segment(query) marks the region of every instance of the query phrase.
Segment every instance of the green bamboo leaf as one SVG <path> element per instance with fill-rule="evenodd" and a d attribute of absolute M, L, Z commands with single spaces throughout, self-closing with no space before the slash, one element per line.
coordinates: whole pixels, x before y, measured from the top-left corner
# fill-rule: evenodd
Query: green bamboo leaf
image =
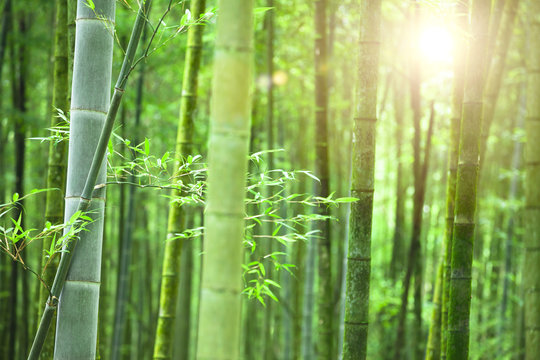
<path fill-rule="evenodd" d="M 279 302 L 278 298 L 275 295 L 268 287 L 265 287 L 265 289 L 264 293 L 271 298 L 277 302 Z"/>
<path fill-rule="evenodd" d="M 87 5 L 90 9 L 95 10 L 95 5 L 93 1 L 91 0 L 87 0 L 86 7 Z"/>
<path fill-rule="evenodd" d="M 111 155 L 114 153 L 113 142 L 112 143 L 112 138 L 110 138 L 108 142 L 108 154 Z"/>
<path fill-rule="evenodd" d="M 274 231 L 273 230 L 272 236 L 276 236 L 279 232 L 282 226 L 283 225 L 279 225 L 279 227 L 278 225 Z"/>
<path fill-rule="evenodd" d="M 144 153 L 147 157 L 148 156 L 150 152 L 149 143 L 149 142 L 148 138 L 145 138 L 144 143 Z"/>
<path fill-rule="evenodd" d="M 355 202 L 359 200 L 358 198 L 352 197 L 342 197 L 334 200 L 335 202 L 342 203 L 346 203 Z"/>
<path fill-rule="evenodd" d="M 161 161 L 161 162 L 163 165 L 170 156 L 170 153 L 168 152 L 167 152 L 162 156 Z"/>
<path fill-rule="evenodd" d="M 297 172 L 302 173 L 306 175 L 319 182 L 321 181 L 314 175 L 311 172 L 307 171 L 299 171 Z"/>
<path fill-rule="evenodd" d="M 24 232 L 20 224 L 21 224 L 22 218 L 22 212 L 19 216 L 17 220 L 12 219 L 10 220 L 14 223 L 15 227 L 14 235 L 16 235 L 19 230 L 21 233 Z"/>
<path fill-rule="evenodd" d="M 280 285 L 276 282 L 270 279 L 265 279 L 265 284 L 269 284 L 274 286 L 278 288 L 281 288 L 281 285 Z"/>
<path fill-rule="evenodd" d="M 185 13 L 184 14 L 181 19 L 180 24 L 182 27 L 186 25 L 190 22 L 191 18 L 191 13 L 189 9 L 186 9 Z"/>
<path fill-rule="evenodd" d="M 274 9 L 274 7 L 257 7 L 259 8 L 254 8 L 254 15 L 260 15 L 264 14 L 268 11 Z M 276 150 L 274 151 L 278 151 L 280 150 Z"/>
<path fill-rule="evenodd" d="M 54 250 L 56 246 L 56 234 L 54 234 L 52 239 L 51 240 L 51 244 L 48 252 L 49 256 L 53 256 L 52 255 L 54 252 Z"/>

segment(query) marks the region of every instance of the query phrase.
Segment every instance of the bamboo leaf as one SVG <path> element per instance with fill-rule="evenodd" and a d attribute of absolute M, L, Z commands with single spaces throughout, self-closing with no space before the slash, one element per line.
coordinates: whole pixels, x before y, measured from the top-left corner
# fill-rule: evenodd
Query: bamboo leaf
<path fill-rule="evenodd" d="M 358 198 L 352 197 L 342 197 L 334 200 L 335 202 L 340 203 L 346 203 L 355 202 L 359 200 Z"/>
<path fill-rule="evenodd" d="M 86 7 L 87 5 L 90 9 L 95 10 L 95 5 L 93 1 L 91 0 L 87 0 Z"/>
<path fill-rule="evenodd" d="M 281 285 L 280 285 L 276 282 L 270 279 L 265 279 L 265 284 L 269 284 L 274 286 L 278 288 L 281 288 Z"/>
<path fill-rule="evenodd" d="M 149 142 L 148 138 L 145 138 L 144 143 L 144 153 L 147 157 L 149 155 L 150 151 Z"/>

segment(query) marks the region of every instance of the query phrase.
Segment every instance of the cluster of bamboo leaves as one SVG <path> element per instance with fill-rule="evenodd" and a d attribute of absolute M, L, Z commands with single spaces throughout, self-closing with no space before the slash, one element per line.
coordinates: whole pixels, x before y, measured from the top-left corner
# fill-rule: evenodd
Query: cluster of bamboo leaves
<path fill-rule="evenodd" d="M 265 305 L 265 297 L 278 301 L 271 287 L 282 287 L 277 281 L 279 271 L 283 270 L 293 274 L 294 264 L 283 263 L 289 248 L 299 241 L 313 241 L 317 238 L 318 230 L 312 230 L 312 222 L 326 221 L 331 216 L 312 213 L 309 209 L 320 206 L 329 207 L 357 200 L 352 197 L 333 198 L 333 193 L 326 197 L 295 193 L 287 194 L 287 190 L 301 177 L 319 181 L 312 172 L 305 170 L 266 169 L 264 159 L 268 153 L 283 150 L 272 150 L 254 153 L 248 158 L 256 167 L 257 171 L 248 175 L 245 200 L 246 206 L 256 207 L 260 212 L 246 217 L 246 226 L 244 244 L 251 255 L 249 262 L 243 264 L 244 292 L 250 299 L 256 299 Z M 189 155 L 179 167 L 180 171 L 175 171 L 174 156 L 169 152 L 159 155 L 151 154 L 149 138 L 134 146 L 131 141 L 113 133 L 114 140 L 109 140 L 108 165 L 108 178 L 106 183 L 95 187 L 126 184 L 133 186 L 161 191 L 160 196 L 167 197 L 170 201 L 184 205 L 205 207 L 206 166 L 201 155 Z M 53 225 L 48 221 L 42 230 L 32 229 L 24 229 L 21 225 L 23 211 L 17 220 L 11 219 L 12 227 L 0 227 L 1 244 L 0 248 L 5 254 L 21 264 L 24 269 L 31 272 L 46 286 L 41 276 L 52 259 L 64 252 L 68 241 L 75 238 L 93 219 L 86 213 L 77 210 L 64 224 Z M 51 247 L 44 250 L 47 261 L 42 269 L 37 271 L 28 267 L 21 255 L 23 249 L 31 243 L 44 240 L 52 235 Z M 21 197 L 16 192 L 9 203 L 0 205 L 0 218 L 7 215 L 25 198 L 49 191 L 60 191 L 56 189 L 34 189 L 28 194 Z M 260 242 L 268 239 L 279 242 L 284 248 L 279 251 L 273 251 L 256 258 L 254 254 Z M 51 136 L 36 139 L 53 142 L 67 141 L 69 132 L 65 131 L 65 126 L 50 129 Z M 204 235 L 204 227 L 187 228 L 168 240 L 199 237 Z M 291 214 L 285 218 L 281 216 L 281 210 L 293 204 L 301 204 L 305 212 Z M 271 233 L 262 234 L 255 228 L 263 228 L 262 224 L 271 224 Z M 167 190 L 178 189 L 180 196 L 171 196 Z M 276 270 L 271 279 L 266 269 L 270 266 Z M 59 112 L 59 117 L 63 118 L 69 127 L 69 120 L 65 114 Z M 134 178 L 137 182 L 128 182 Z M 72 226 L 77 222 L 80 226 Z M 188 176 L 190 181 L 184 181 Z"/>

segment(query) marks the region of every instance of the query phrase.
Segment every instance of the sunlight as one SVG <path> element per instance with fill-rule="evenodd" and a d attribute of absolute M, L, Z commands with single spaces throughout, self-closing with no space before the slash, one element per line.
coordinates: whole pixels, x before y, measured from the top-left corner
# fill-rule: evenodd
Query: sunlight
<path fill-rule="evenodd" d="M 453 55 L 453 39 L 452 35 L 448 29 L 442 26 L 432 26 L 424 28 L 420 36 L 420 48 L 422 55 L 427 61 L 440 63 L 451 62 Z"/>

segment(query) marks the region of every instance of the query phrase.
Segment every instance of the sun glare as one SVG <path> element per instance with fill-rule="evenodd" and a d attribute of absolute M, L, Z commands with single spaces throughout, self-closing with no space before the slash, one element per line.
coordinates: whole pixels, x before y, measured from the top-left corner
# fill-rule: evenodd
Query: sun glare
<path fill-rule="evenodd" d="M 427 61 L 441 63 L 450 62 L 453 56 L 453 40 L 452 35 L 449 30 L 441 26 L 432 26 L 424 29 L 421 34 L 420 41 L 420 47 L 422 55 Z"/>

